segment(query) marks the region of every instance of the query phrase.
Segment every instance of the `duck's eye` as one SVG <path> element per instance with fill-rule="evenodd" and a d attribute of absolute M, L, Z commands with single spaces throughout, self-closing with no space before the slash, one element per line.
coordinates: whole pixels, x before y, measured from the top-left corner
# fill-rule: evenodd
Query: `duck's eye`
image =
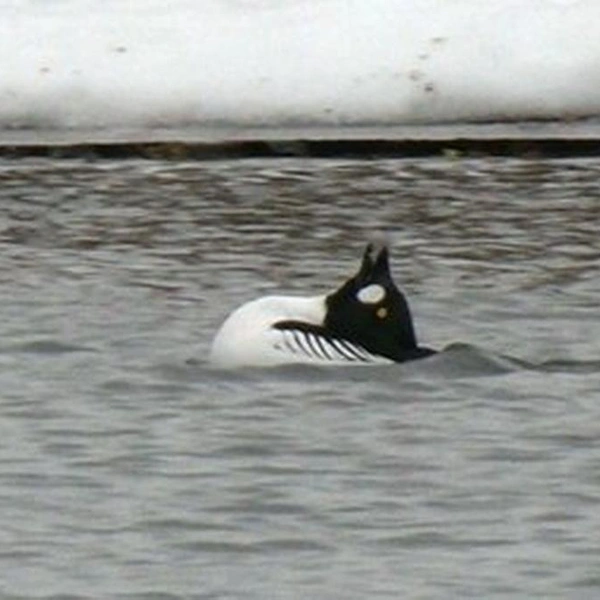
<path fill-rule="evenodd" d="M 365 287 L 360 289 L 356 294 L 357 298 L 361 303 L 366 304 L 376 304 L 380 302 L 384 299 L 386 295 L 386 291 L 384 287 L 378 284 L 370 284 Z"/>
<path fill-rule="evenodd" d="M 388 315 L 388 310 L 386 307 L 382 306 L 377 309 L 375 314 L 378 318 L 382 320 L 385 319 Z"/>

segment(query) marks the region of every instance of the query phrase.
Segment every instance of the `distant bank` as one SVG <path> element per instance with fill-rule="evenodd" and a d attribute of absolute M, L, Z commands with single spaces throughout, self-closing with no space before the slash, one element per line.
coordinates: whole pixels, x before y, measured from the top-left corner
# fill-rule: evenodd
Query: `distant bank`
<path fill-rule="evenodd" d="M 200 160 L 292 157 L 333 158 L 430 157 L 494 156 L 541 157 L 600 156 L 600 120 L 568 122 L 536 122 L 390 127 L 367 126 L 363 127 L 232 128 L 228 127 L 206 129 L 198 128 L 95 131 L 83 130 L 0 130 L 0 158 L 40 157 L 74 159 L 121 159 Z"/>

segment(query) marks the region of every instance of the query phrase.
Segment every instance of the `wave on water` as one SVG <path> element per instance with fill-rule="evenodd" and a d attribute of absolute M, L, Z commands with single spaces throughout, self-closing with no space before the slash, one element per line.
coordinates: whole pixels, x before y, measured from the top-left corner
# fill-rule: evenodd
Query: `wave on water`
<path fill-rule="evenodd" d="M 89 352 L 96 353 L 97 349 L 85 345 L 75 344 L 53 339 L 37 339 L 35 340 L 27 341 L 14 344 L 4 349 L 0 350 L 1 353 L 29 353 L 52 356 L 53 355 L 61 355 L 66 353 Z"/>
<path fill-rule="evenodd" d="M 334 367 L 303 365 L 287 365 L 267 368 L 221 369 L 214 368 L 204 361 L 188 360 L 186 372 L 195 373 L 199 380 L 204 380 L 208 377 L 212 381 L 226 380 L 231 383 L 240 382 L 250 383 L 267 380 L 276 381 L 322 382 L 327 380 L 353 382 L 375 381 L 380 382 L 397 382 L 399 378 L 457 379 L 464 378 L 499 376 L 521 371 L 548 373 L 586 374 L 600 372 L 600 359 L 584 361 L 574 360 L 553 360 L 538 362 L 491 352 L 471 344 L 463 343 L 453 343 L 431 357 L 421 360 L 382 366 Z"/>

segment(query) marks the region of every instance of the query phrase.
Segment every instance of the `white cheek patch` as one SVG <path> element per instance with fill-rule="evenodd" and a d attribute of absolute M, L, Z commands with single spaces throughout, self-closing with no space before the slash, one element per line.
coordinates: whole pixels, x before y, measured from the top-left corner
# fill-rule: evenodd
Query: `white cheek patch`
<path fill-rule="evenodd" d="M 357 299 L 361 302 L 365 304 L 374 304 L 378 303 L 384 299 L 386 295 L 386 291 L 381 285 L 375 284 L 371 284 L 359 290 L 357 294 Z"/>

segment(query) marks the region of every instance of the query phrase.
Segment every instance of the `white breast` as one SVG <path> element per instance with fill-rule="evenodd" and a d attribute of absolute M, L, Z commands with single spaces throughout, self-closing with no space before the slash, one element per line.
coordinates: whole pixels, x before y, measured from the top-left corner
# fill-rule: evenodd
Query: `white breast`
<path fill-rule="evenodd" d="M 309 333 L 290 330 L 273 329 L 273 325 L 279 322 L 289 320 L 315 325 L 323 325 L 326 311 L 325 297 L 298 298 L 279 296 L 269 296 L 248 303 L 237 309 L 227 318 L 214 339 L 210 354 L 210 361 L 217 366 L 229 368 L 248 366 L 274 366 L 288 364 L 320 364 L 335 365 L 389 363 L 389 360 L 371 355 L 363 349 L 348 342 L 335 341 Z"/>

